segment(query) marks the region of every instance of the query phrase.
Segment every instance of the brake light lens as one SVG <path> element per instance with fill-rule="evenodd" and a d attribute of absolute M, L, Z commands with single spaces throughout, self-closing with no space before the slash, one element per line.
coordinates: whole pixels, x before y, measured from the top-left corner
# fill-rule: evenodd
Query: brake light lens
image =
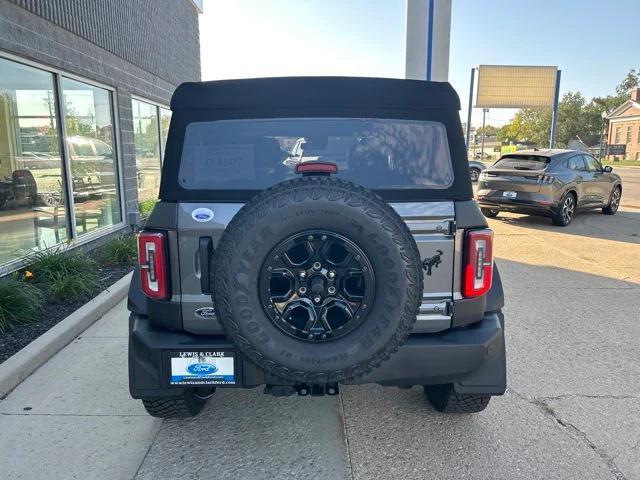
<path fill-rule="evenodd" d="M 492 284 L 493 264 L 493 232 L 489 229 L 481 230 L 470 230 L 466 232 L 465 239 L 465 244 L 462 293 L 464 297 L 475 297 L 483 295 L 490 290 Z"/>
<path fill-rule="evenodd" d="M 312 174 L 326 175 L 333 174 L 337 173 L 338 169 L 337 165 L 331 162 L 315 161 L 310 161 L 297 164 L 295 170 L 296 173 L 305 175 Z"/>
<path fill-rule="evenodd" d="M 550 184 L 554 182 L 555 179 L 556 178 L 550 175 L 544 174 L 543 175 L 539 175 L 537 178 L 537 183 L 545 185 L 546 184 Z"/>
<path fill-rule="evenodd" d="M 142 231 L 138 237 L 138 252 L 142 289 L 146 296 L 155 299 L 165 299 L 169 297 L 169 285 L 166 244 L 166 234 L 158 232 L 150 232 Z"/>

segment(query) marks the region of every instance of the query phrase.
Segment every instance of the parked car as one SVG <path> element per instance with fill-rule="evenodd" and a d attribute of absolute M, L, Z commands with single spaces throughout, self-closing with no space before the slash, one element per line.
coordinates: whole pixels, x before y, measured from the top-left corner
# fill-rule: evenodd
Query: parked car
<path fill-rule="evenodd" d="M 498 271 L 493 262 L 493 235 L 473 198 L 458 111 L 460 101 L 449 83 L 406 80 L 336 77 L 311 77 L 239 80 L 182 84 L 174 93 L 171 104 L 173 112 L 158 201 L 139 236 L 139 262 L 129 290 L 129 389 L 153 417 L 195 416 L 218 388 L 264 388 L 264 393 L 276 395 L 337 395 L 341 384 L 373 383 L 401 387 L 420 386 L 437 411 L 477 413 L 506 388 L 503 293 Z M 289 147 L 304 144 L 313 147 L 314 160 L 283 164 Z M 334 139 L 331 148 L 321 148 L 326 138 Z"/>
<path fill-rule="evenodd" d="M 482 171 L 486 170 L 487 166 L 482 162 L 473 160 L 469 160 L 469 171 L 470 177 L 472 182 L 477 182 L 479 178 Z"/>
<path fill-rule="evenodd" d="M 550 149 L 521 151 L 503 156 L 492 166 L 481 173 L 477 195 L 482 211 L 488 217 L 496 217 L 501 210 L 528 214 L 549 216 L 556 226 L 569 226 L 577 210 L 600 208 L 604 214 L 612 215 L 616 213 L 620 203 L 622 192 L 621 178 L 608 166 L 603 167 L 597 159 L 590 155 L 580 151 L 571 150 Z"/>

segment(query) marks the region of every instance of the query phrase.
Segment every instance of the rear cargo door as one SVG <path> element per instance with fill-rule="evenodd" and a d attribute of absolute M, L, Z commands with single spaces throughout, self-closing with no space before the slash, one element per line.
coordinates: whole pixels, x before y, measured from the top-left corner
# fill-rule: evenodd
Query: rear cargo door
<path fill-rule="evenodd" d="M 392 207 L 400 214 L 407 224 L 415 239 L 420 253 L 424 275 L 424 287 L 422 303 L 414 331 L 423 333 L 440 331 L 449 328 L 451 321 L 451 303 L 453 299 L 454 258 L 455 254 L 454 242 L 455 230 L 453 202 L 422 202 L 418 203 L 391 203 Z M 179 203 L 178 208 L 178 238 L 181 287 L 181 304 L 184 329 L 195 333 L 223 334 L 212 309 L 211 295 L 203 292 L 203 266 L 206 261 L 206 243 L 209 238 L 214 249 L 227 225 L 243 205 L 239 203 Z"/>

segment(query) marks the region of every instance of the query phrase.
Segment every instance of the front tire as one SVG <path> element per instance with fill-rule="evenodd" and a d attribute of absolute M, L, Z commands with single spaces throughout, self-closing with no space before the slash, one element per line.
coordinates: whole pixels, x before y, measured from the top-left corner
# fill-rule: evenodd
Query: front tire
<path fill-rule="evenodd" d="M 497 217 L 499 213 L 499 209 L 485 208 L 481 208 L 481 211 L 486 218 L 493 218 Z"/>
<path fill-rule="evenodd" d="M 215 392 L 215 388 L 194 388 L 185 390 L 182 395 L 170 397 L 150 397 L 142 400 L 144 406 L 149 415 L 159 418 L 186 418 L 196 416 L 202 409 L 207 401 Z"/>
<path fill-rule="evenodd" d="M 480 169 L 473 167 L 469 169 L 471 181 L 474 183 L 477 182 L 479 179 L 480 173 Z"/>
<path fill-rule="evenodd" d="M 486 395 L 456 393 L 451 384 L 444 384 L 442 385 L 427 385 L 423 386 L 425 394 L 435 410 L 442 413 L 457 413 L 468 414 L 482 412 L 488 405 L 492 396 Z"/>
<path fill-rule="evenodd" d="M 620 186 L 616 186 L 612 192 L 608 204 L 604 207 L 602 209 L 603 214 L 610 215 L 614 215 L 617 211 L 619 207 L 621 196 L 622 191 Z"/>
<path fill-rule="evenodd" d="M 553 214 L 552 219 L 554 225 L 561 226 L 568 226 L 571 222 L 575 214 L 577 201 L 576 202 L 576 197 L 573 193 L 569 192 L 563 198 L 559 206 L 557 211 Z"/>

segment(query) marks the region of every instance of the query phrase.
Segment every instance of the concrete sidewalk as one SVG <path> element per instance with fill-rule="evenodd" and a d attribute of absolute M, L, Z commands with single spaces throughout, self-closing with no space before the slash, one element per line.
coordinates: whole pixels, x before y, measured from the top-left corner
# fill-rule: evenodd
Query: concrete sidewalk
<path fill-rule="evenodd" d="M 8 479 L 67 479 L 71 478 L 86 479 L 102 478 L 119 479 L 133 479 L 162 422 L 147 415 L 140 402 L 132 400 L 128 394 L 127 373 L 127 337 L 128 319 L 125 300 L 113 309 L 29 377 L 0 403 L 0 477 Z"/>

